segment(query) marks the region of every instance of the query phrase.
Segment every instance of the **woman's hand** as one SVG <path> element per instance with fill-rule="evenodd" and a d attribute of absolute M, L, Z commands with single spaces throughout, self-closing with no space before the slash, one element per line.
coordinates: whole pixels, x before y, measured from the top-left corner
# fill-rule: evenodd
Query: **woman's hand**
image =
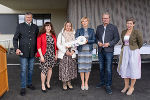
<path fill-rule="evenodd" d="M 40 62 L 43 62 L 44 64 L 45 60 L 43 56 L 42 55 L 40 58 Z"/>
<path fill-rule="evenodd" d="M 75 52 L 73 49 L 70 54 L 71 57 Z"/>
<path fill-rule="evenodd" d="M 70 53 L 67 49 L 66 54 L 68 56 L 70 56 Z"/>
<path fill-rule="evenodd" d="M 58 56 L 56 53 L 55 58 L 56 61 L 58 57 Z"/>
<path fill-rule="evenodd" d="M 86 40 L 85 44 L 89 43 L 88 42 L 88 40 Z"/>

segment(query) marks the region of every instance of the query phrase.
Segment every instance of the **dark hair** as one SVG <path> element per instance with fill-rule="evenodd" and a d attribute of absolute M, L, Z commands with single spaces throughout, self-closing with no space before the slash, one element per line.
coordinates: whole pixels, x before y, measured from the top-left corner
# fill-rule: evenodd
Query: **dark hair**
<path fill-rule="evenodd" d="M 127 17 L 126 22 L 131 21 L 132 21 L 134 25 L 136 21 L 135 18 L 131 17 L 129 18 L 128 19 Z"/>
<path fill-rule="evenodd" d="M 46 31 L 45 27 L 47 26 L 51 26 L 50 34 L 51 32 L 54 36 L 55 34 L 55 32 L 53 26 L 51 22 L 45 22 L 45 23 L 40 30 L 38 36 L 45 33 Z"/>
<path fill-rule="evenodd" d="M 32 16 L 34 15 L 30 12 L 26 12 L 25 15 L 32 15 Z"/>

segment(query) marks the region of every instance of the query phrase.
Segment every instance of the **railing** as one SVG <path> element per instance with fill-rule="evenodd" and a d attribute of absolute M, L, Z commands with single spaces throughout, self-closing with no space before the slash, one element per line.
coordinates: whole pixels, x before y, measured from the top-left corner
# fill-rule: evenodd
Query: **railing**
<path fill-rule="evenodd" d="M 8 53 L 10 53 L 10 47 L 12 40 L 13 39 L 7 39 L 3 40 L 0 40 L 0 45 L 1 45 L 8 50 Z"/>

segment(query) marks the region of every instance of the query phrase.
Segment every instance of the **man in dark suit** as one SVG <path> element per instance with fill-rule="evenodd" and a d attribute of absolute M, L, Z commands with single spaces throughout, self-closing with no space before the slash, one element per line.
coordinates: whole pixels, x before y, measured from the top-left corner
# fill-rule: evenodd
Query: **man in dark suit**
<path fill-rule="evenodd" d="M 32 90 L 36 89 L 35 88 L 32 84 L 32 74 L 33 70 L 34 62 L 35 53 L 37 52 L 36 44 L 38 31 L 39 31 L 37 25 L 33 24 L 32 21 L 32 13 L 26 13 L 25 16 L 25 22 L 18 25 L 16 29 L 16 32 L 13 38 L 13 42 L 14 48 L 16 52 L 17 55 L 20 55 L 21 71 L 20 75 L 21 77 L 21 86 L 20 95 L 24 96 L 26 93 L 26 86 Z M 26 67 L 28 70 L 28 74 L 27 83 L 26 81 Z M 18 47 L 18 43 L 19 41 L 19 45 Z"/>
<path fill-rule="evenodd" d="M 98 26 L 96 31 L 96 35 L 98 46 L 98 53 L 100 69 L 100 80 L 101 82 L 95 87 L 99 88 L 103 86 L 105 86 L 106 90 L 106 91 L 108 94 L 112 94 L 112 88 L 111 90 L 112 80 L 112 64 L 114 48 L 115 44 L 117 44 L 119 40 L 119 35 L 118 30 L 116 26 L 112 24 L 110 24 L 110 17 L 109 13 L 104 13 L 102 16 L 102 20 L 103 24 Z"/>

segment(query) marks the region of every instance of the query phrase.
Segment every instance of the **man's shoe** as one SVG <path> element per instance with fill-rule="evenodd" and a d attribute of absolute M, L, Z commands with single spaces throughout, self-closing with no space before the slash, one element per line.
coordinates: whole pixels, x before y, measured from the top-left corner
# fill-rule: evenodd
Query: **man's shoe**
<path fill-rule="evenodd" d="M 35 90 L 35 87 L 31 84 L 32 85 L 27 85 L 27 89 L 28 88 L 32 90 Z"/>
<path fill-rule="evenodd" d="M 21 96 L 23 96 L 27 93 L 26 92 L 25 88 L 21 88 L 20 93 Z"/>
<path fill-rule="evenodd" d="M 108 94 L 112 94 L 112 90 L 110 86 L 106 86 L 106 93 Z"/>
<path fill-rule="evenodd" d="M 104 87 L 104 84 L 100 83 L 96 85 L 96 88 L 99 88 Z"/>

